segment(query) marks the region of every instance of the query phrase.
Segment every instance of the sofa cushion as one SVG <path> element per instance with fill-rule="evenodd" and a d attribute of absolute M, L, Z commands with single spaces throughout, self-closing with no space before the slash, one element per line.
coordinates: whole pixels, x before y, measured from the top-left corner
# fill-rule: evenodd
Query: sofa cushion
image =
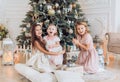
<path fill-rule="evenodd" d="M 107 33 L 108 37 L 108 51 L 111 52 L 119 54 L 120 52 L 120 35 L 119 37 L 120 33 Z"/>

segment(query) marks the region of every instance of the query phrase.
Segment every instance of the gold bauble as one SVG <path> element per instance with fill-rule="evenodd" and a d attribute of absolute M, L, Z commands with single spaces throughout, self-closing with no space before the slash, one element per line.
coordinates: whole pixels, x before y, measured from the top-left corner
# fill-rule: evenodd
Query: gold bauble
<path fill-rule="evenodd" d="M 43 22 L 38 23 L 42 26 L 43 26 Z"/>
<path fill-rule="evenodd" d="M 38 18 L 38 14 L 34 14 L 35 19 Z"/>
<path fill-rule="evenodd" d="M 72 8 L 76 8 L 76 3 L 72 3 Z"/>
<path fill-rule="evenodd" d="M 50 9 L 49 11 L 48 9 L 48 14 L 50 15 L 54 15 L 55 14 L 55 10 L 54 9 Z"/>

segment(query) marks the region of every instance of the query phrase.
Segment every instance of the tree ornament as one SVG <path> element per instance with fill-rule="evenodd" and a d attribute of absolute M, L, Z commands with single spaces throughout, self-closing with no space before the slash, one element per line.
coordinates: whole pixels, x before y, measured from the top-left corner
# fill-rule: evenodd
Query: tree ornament
<path fill-rule="evenodd" d="M 71 35 L 73 32 L 73 31 L 70 27 L 69 32 Z"/>
<path fill-rule="evenodd" d="M 56 11 L 58 12 L 56 13 L 61 14 L 61 11 L 59 10 Z"/>
<path fill-rule="evenodd" d="M 30 23 L 26 23 L 28 24 L 25 26 L 30 27 Z"/>
<path fill-rule="evenodd" d="M 47 5 L 47 9 L 49 10 L 53 8 L 52 7 L 51 5 Z"/>
<path fill-rule="evenodd" d="M 74 17 L 75 17 L 76 20 L 78 17 L 77 13 Z"/>
<path fill-rule="evenodd" d="M 55 7 L 58 8 L 59 6 L 59 4 L 57 3 L 55 3 Z"/>
<path fill-rule="evenodd" d="M 71 5 L 70 3 L 69 8 L 71 8 L 72 10 L 73 6 L 72 3 Z"/>
<path fill-rule="evenodd" d="M 24 33 L 26 30 L 25 26 L 22 30 Z"/>
<path fill-rule="evenodd" d="M 44 5 L 40 4 L 39 6 L 39 10 L 42 11 L 42 6 Z"/>
<path fill-rule="evenodd" d="M 36 5 L 36 2 L 33 2 L 33 7 L 37 6 Z"/>
<path fill-rule="evenodd" d="M 51 21 L 47 19 L 45 22 L 48 23 Z"/>
<path fill-rule="evenodd" d="M 28 7 L 30 8 L 28 9 L 33 10 L 33 7 L 31 6 Z"/>
<path fill-rule="evenodd" d="M 29 33 L 25 32 L 25 35 L 26 37 L 30 37 L 32 35 Z"/>
<path fill-rule="evenodd" d="M 33 13 L 29 13 L 30 16 L 33 16 Z"/>
<path fill-rule="evenodd" d="M 50 0 L 46 0 L 47 3 L 50 3 Z"/>
<path fill-rule="evenodd" d="M 41 27 L 43 26 L 43 22 L 38 23 L 42 26 Z"/>
<path fill-rule="evenodd" d="M 67 11 L 67 12 L 71 12 L 72 10 L 72 8 L 68 8 Z"/>
<path fill-rule="evenodd" d="M 48 12 L 49 15 L 51 16 L 55 14 L 55 10 L 53 9 L 49 9 Z"/>
<path fill-rule="evenodd" d="M 38 0 L 34 0 L 34 2 L 38 3 L 40 1 Z"/>
<path fill-rule="evenodd" d="M 53 4 L 52 9 L 56 10 L 55 4 L 54 6 Z"/>
<path fill-rule="evenodd" d="M 38 14 L 34 14 L 35 19 L 39 18 L 38 17 Z"/>
<path fill-rule="evenodd" d="M 76 3 L 72 3 L 72 8 L 76 8 Z"/>
<path fill-rule="evenodd" d="M 76 8 L 75 10 L 75 14 L 79 15 L 78 14 Z"/>
<path fill-rule="evenodd" d="M 35 19 L 33 15 L 32 17 L 32 21 L 36 20 Z"/>
<path fill-rule="evenodd" d="M 39 0 L 38 3 L 42 3 L 46 0 Z"/>
<path fill-rule="evenodd" d="M 69 20 L 67 22 L 70 26 L 71 21 Z"/>
<path fill-rule="evenodd" d="M 67 8 L 63 8 L 64 11 L 63 11 L 66 15 L 68 10 Z"/>
<path fill-rule="evenodd" d="M 63 34 L 61 28 L 59 31 L 59 36 L 61 39 Z"/>
<path fill-rule="evenodd" d="M 63 0 L 64 3 L 66 3 L 66 0 Z"/>
<path fill-rule="evenodd" d="M 43 3 L 44 4 L 46 4 L 46 1 L 44 0 Z"/>

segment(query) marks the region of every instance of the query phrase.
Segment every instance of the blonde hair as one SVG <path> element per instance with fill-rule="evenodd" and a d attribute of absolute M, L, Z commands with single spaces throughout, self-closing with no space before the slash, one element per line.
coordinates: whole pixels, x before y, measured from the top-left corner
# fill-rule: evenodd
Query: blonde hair
<path fill-rule="evenodd" d="M 57 26 L 56 26 L 53 24 L 49 24 L 48 29 L 50 26 L 54 26 L 56 28 L 56 32 L 55 35 L 58 35 L 58 31 Z"/>
<path fill-rule="evenodd" d="M 86 22 L 83 22 L 77 21 L 75 25 L 75 34 L 78 34 L 77 27 L 79 25 L 84 25 L 86 29 L 86 32 L 89 33 L 89 31 L 88 26 Z"/>

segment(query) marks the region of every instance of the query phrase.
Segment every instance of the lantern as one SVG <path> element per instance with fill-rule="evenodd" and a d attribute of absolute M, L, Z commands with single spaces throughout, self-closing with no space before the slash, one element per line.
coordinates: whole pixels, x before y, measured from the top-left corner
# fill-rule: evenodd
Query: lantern
<path fill-rule="evenodd" d="M 14 50 L 14 46 L 13 41 L 9 38 L 5 38 L 3 41 L 2 48 L 3 46 L 3 50 L 2 63 L 3 65 L 10 64 L 14 64 L 13 57 Z"/>
<path fill-rule="evenodd" d="M 97 45 L 96 50 L 98 54 L 99 60 L 99 65 L 101 69 L 104 69 L 104 60 L 103 53 L 103 49 L 98 46 Z"/>

